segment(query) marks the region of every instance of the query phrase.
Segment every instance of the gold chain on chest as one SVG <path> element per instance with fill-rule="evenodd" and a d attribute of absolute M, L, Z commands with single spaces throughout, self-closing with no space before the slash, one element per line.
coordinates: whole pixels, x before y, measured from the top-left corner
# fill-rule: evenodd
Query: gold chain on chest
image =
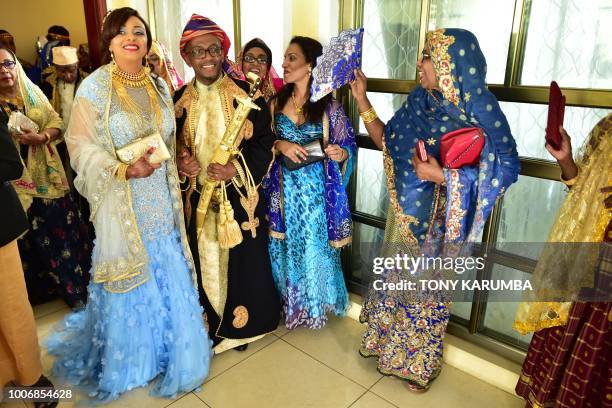
<path fill-rule="evenodd" d="M 113 64 L 112 71 L 112 80 L 115 91 L 122 106 L 127 112 L 133 114 L 141 124 L 137 127 L 144 128 L 145 126 L 144 119 L 145 113 L 142 107 L 133 100 L 128 93 L 126 88 L 137 89 L 145 89 L 149 97 L 150 107 L 151 114 L 155 115 L 156 123 L 158 131 L 162 132 L 162 121 L 161 102 L 158 101 L 155 89 L 148 74 L 148 70 L 143 67 L 138 73 L 130 73 L 120 70 L 116 64 Z"/>

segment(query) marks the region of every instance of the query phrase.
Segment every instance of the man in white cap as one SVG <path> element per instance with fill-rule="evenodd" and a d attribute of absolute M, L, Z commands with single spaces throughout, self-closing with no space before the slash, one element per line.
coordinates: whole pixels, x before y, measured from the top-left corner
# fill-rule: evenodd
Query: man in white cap
<path fill-rule="evenodd" d="M 72 104 L 76 90 L 81 82 L 87 74 L 78 68 L 79 59 L 76 48 L 68 46 L 57 46 L 52 49 L 53 59 L 53 64 L 43 72 L 43 82 L 41 88 L 51 103 L 55 111 L 59 113 L 63 120 L 66 127 L 69 121 Z"/>

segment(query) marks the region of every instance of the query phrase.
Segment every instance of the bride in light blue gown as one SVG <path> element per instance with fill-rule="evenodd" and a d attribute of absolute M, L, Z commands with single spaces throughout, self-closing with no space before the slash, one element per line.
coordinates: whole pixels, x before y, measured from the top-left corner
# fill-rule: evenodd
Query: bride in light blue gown
<path fill-rule="evenodd" d="M 103 403 L 118 398 L 120 394 L 155 380 L 150 394 L 171 398 L 199 387 L 207 377 L 212 351 L 193 280 L 193 263 L 186 239 L 177 173 L 174 157 L 158 165 L 149 164 L 145 157 L 128 166 L 117 159 L 116 150 L 140 137 L 159 132 L 173 157 L 175 138 L 173 107 L 169 91 L 164 81 L 154 81 L 142 67 L 142 58 L 147 54 L 151 39 L 148 27 L 133 9 L 121 8 L 112 12 L 105 21 L 102 37 L 110 39 L 103 49 L 110 49 L 114 55 L 113 62 L 103 66 L 84 80 L 77 92 L 70 122 L 65 137 L 76 174 L 75 185 L 81 194 L 88 199 L 96 234 L 87 307 L 83 310 L 69 315 L 46 341 L 49 353 L 56 356 L 53 375 L 84 388 L 92 402 Z"/>

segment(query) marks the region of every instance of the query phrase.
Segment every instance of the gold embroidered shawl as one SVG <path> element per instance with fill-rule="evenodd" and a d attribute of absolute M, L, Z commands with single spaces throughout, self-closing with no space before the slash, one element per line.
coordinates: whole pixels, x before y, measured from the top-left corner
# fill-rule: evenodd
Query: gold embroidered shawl
<path fill-rule="evenodd" d="M 605 194 L 600 189 L 612 185 L 612 114 L 609 114 L 594 127 L 578 161 L 579 173 L 576 181 L 560 209 L 548 239 L 550 243 L 596 243 L 603 241 L 605 230 L 611 219 L 611 210 L 604 207 Z M 519 306 L 513 327 L 522 334 L 547 328 L 567 324 L 568 318 L 572 305 L 572 299 L 576 299 L 580 289 L 593 283 L 598 254 L 597 245 L 591 245 L 586 249 L 575 244 L 563 251 L 559 251 L 558 246 L 553 245 L 545 247 L 532 277 L 532 284 L 538 300 L 558 299 L 563 301 L 522 302 Z"/>
<path fill-rule="evenodd" d="M 50 143 L 34 146 L 29 146 L 27 160 L 22 177 L 18 180 L 12 182 L 26 212 L 34 197 L 48 199 L 62 198 L 69 190 L 66 174 L 55 145 L 62 142 L 61 138 Z M 16 60 L 16 64 L 18 94 L 17 95 L 18 103 L 28 117 L 38 125 L 40 130 L 55 128 L 62 130 L 64 125 L 59 115 L 52 107 L 41 89 L 31 82 L 27 77 L 20 63 Z M 21 148 L 16 140 L 17 150 Z"/>
<path fill-rule="evenodd" d="M 96 241 L 93 254 L 92 277 L 94 282 L 102 284 L 107 291 L 118 293 L 127 292 L 149 280 L 148 256 L 138 228 L 136 217 L 132 204 L 131 183 L 116 179 L 115 175 L 120 164 L 116 154 L 110 126 L 110 112 L 113 105 L 113 95 L 112 66 L 108 64 L 95 71 L 82 83 L 77 92 L 65 138 L 70 155 L 71 163 L 77 174 L 74 183 L 77 190 L 88 200 L 96 234 Z M 179 232 L 184 255 L 192 275 L 193 282 L 196 282 L 194 264 L 188 244 L 184 222 L 177 169 L 174 163 L 175 147 L 174 128 L 167 144 L 173 158 L 167 162 L 167 182 L 169 187 L 175 224 Z M 162 83 L 161 90 L 156 87 L 162 110 L 172 112 L 172 101 L 166 86 Z M 125 131 L 133 132 L 132 124 L 124 122 Z"/>

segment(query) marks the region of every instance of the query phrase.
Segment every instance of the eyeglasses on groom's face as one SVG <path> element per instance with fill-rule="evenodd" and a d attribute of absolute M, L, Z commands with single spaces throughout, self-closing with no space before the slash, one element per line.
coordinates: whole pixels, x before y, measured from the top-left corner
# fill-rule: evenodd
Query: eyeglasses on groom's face
<path fill-rule="evenodd" d="M 196 47 L 186 50 L 187 53 L 193 58 L 205 58 L 207 53 L 213 58 L 221 56 L 224 50 L 218 45 L 214 45 L 208 48 Z"/>

